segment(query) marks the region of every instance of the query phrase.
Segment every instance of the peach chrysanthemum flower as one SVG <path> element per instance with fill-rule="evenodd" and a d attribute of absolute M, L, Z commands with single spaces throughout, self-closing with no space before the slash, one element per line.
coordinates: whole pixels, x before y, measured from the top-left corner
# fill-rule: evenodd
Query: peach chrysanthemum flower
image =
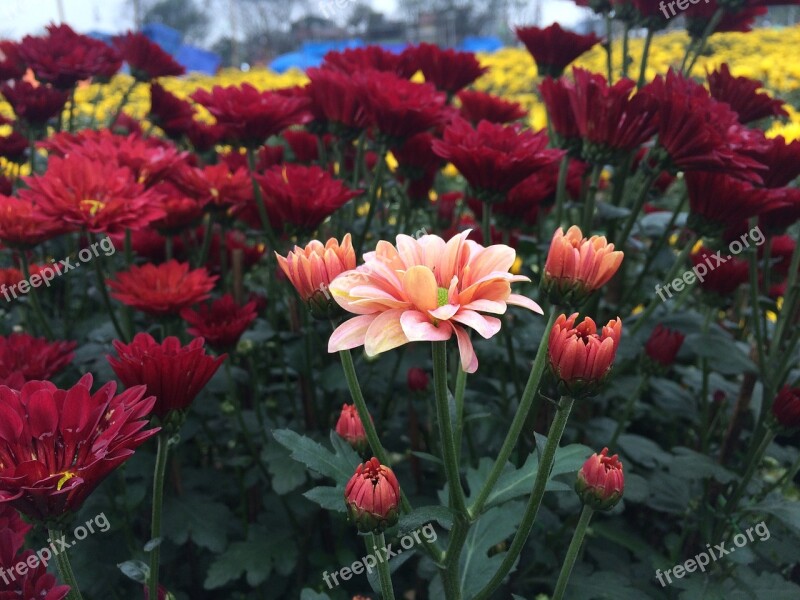
<path fill-rule="evenodd" d="M 531 281 L 526 277 L 509 273 L 517 254 L 513 248 L 503 245 L 484 246 L 467 239 L 468 230 L 446 241 L 435 235 L 425 235 L 417 239 L 404 235 L 397 236 L 397 247 L 386 241 L 380 241 L 375 251 L 364 254 L 365 264 L 353 271 L 343 273 L 331 283 L 330 290 L 335 301 L 347 311 L 359 315 L 338 327 L 329 340 L 329 353 L 364 345 L 366 354 L 373 356 L 413 341 L 445 341 L 456 335 L 463 370 L 469 373 L 476 372 L 478 361 L 465 326 L 474 329 L 487 340 L 499 332 L 502 323 L 499 319 L 482 313 L 505 314 L 508 304 L 520 306 L 542 314 L 542 309 L 529 298 L 511 292 L 511 282 Z"/>

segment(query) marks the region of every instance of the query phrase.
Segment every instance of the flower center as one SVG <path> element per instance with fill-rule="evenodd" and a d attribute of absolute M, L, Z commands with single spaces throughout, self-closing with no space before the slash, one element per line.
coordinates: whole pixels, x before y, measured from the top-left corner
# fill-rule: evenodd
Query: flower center
<path fill-rule="evenodd" d="M 98 200 L 90 199 L 86 199 L 81 201 L 79 205 L 81 210 L 89 213 L 93 217 L 100 211 L 105 207 L 106 203 Z"/>
<path fill-rule="evenodd" d="M 439 308 L 449 303 L 449 293 L 447 288 L 438 287 L 437 292 L 437 302 Z"/>
<path fill-rule="evenodd" d="M 75 474 L 71 472 L 67 471 L 62 474 L 62 478 L 58 481 L 57 485 L 57 489 L 59 492 L 67 481 L 68 481 L 75 476 Z"/>

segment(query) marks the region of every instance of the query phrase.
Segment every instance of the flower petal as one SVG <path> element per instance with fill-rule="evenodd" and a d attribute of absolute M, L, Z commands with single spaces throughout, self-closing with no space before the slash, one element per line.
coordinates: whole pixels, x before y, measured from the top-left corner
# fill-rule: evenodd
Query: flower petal
<path fill-rule="evenodd" d="M 378 315 L 370 325 L 366 332 L 365 343 L 364 341 L 366 355 L 371 357 L 383 352 L 387 351 L 407 343 L 409 340 L 403 331 L 400 320 L 401 316 L 407 311 L 400 309 L 395 309 L 384 312 Z"/>
<path fill-rule="evenodd" d="M 450 339 L 452 332 L 449 326 L 444 326 L 436 327 L 431 322 L 429 317 L 423 313 L 416 311 L 405 311 L 400 319 L 401 325 L 404 332 L 409 341 L 444 341 Z"/>
<path fill-rule="evenodd" d="M 361 315 L 348 320 L 337 328 L 330 337 L 328 345 L 328 352 L 331 353 L 354 348 L 364 344 L 367 330 L 372 323 L 380 315 L 374 314 Z"/>

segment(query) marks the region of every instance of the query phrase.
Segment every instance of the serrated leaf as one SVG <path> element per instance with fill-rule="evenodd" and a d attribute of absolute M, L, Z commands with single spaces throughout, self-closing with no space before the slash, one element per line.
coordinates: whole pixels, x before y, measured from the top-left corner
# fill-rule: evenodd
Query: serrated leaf
<path fill-rule="evenodd" d="M 346 513 L 344 497 L 344 486 L 318 486 L 303 493 L 304 497 L 318 504 L 323 508 L 330 511 Z"/>
<path fill-rule="evenodd" d="M 453 520 L 453 516 L 452 512 L 448 507 L 439 505 L 434 505 L 416 508 L 410 513 L 401 516 L 398 523 L 398 535 L 402 535 L 416 530 L 431 522 L 435 522 L 447 530 L 452 529 Z"/>
<path fill-rule="evenodd" d="M 170 497 L 164 502 L 163 517 L 163 536 L 179 545 L 185 544 L 190 537 L 197 545 L 218 553 L 223 551 L 226 547 L 229 525 L 236 518 L 227 506 L 198 495 L 187 495 L 177 497 Z"/>
<path fill-rule="evenodd" d="M 722 466 L 710 457 L 685 447 L 676 447 L 672 452 L 675 457 L 669 465 L 669 469 L 672 474 L 684 479 L 692 480 L 712 478 L 720 483 L 725 484 L 737 479 L 736 475 Z"/>
<path fill-rule="evenodd" d="M 772 494 L 761 502 L 747 509 L 746 512 L 762 513 L 766 513 L 775 517 L 797 534 L 800 534 L 800 503 L 795 500 L 790 500 L 777 494 Z"/>
<path fill-rule="evenodd" d="M 300 435 L 290 429 L 274 430 L 273 435 L 277 442 L 289 450 L 293 459 L 305 465 L 314 472 L 333 479 L 337 482 L 342 484 L 349 480 L 353 474 L 354 468 L 346 457 L 335 454 L 318 443 L 305 436 Z"/>

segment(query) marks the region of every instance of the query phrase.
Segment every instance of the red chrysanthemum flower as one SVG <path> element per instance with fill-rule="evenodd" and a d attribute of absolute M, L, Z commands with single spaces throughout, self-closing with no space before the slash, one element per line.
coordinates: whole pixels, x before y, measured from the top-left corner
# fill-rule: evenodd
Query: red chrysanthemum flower
<path fill-rule="evenodd" d="M 46 85 L 35 86 L 25 81 L 17 81 L 12 85 L 6 82 L 0 87 L 0 91 L 11 106 L 16 116 L 34 128 L 41 128 L 52 118 L 59 114 L 63 109 L 69 97 L 69 93 Z"/>
<path fill-rule="evenodd" d="M 235 347 L 240 337 L 257 317 L 256 304 L 253 300 L 243 305 L 238 305 L 230 294 L 226 294 L 221 298 L 206 304 L 202 304 L 196 309 L 184 308 L 179 315 L 191 326 L 186 330 L 191 334 L 205 339 L 210 346 L 217 350 L 226 350 Z"/>
<path fill-rule="evenodd" d="M 766 15 L 767 7 L 756 2 L 739 2 L 735 1 L 728 3 L 724 2 L 721 4 L 728 4 L 729 10 L 725 10 L 721 19 L 711 33 L 737 32 L 746 33 L 751 30 L 756 17 Z M 702 37 L 720 5 L 717 0 L 708 1 L 687 7 L 683 12 L 686 18 L 686 29 L 690 36 L 696 40 Z M 747 3 L 751 6 L 743 6 Z"/>
<path fill-rule="evenodd" d="M 60 235 L 64 230 L 62 225 L 57 221 L 40 213 L 33 204 L 27 201 L 0 195 L 0 241 L 10 246 L 18 248 L 29 248 Z"/>
<path fill-rule="evenodd" d="M 740 122 L 744 124 L 771 116 L 788 116 L 788 112 L 783 108 L 784 102 L 778 99 L 773 99 L 765 92 L 758 92 L 764 87 L 762 82 L 745 77 L 733 77 L 728 65 L 724 62 L 718 70 L 708 74 L 708 82 L 711 95 L 718 101 L 727 103 L 738 114 Z"/>
<path fill-rule="evenodd" d="M 9 135 L 0 137 L 0 156 L 11 162 L 19 164 L 26 162 L 27 158 L 27 153 L 29 142 L 27 138 L 16 131 L 12 131 Z"/>
<path fill-rule="evenodd" d="M 344 130 L 336 132 L 347 136 L 351 132 L 363 129 L 367 124 L 367 120 L 363 106 L 360 87 L 352 75 L 338 70 L 330 69 L 317 69 L 311 68 L 307 72 L 310 82 L 303 90 L 311 102 L 311 110 L 316 120 L 331 123 Z"/>
<path fill-rule="evenodd" d="M 789 142 L 782 136 L 776 136 L 775 138 L 768 140 L 768 146 L 759 159 L 767 166 L 767 172 L 762 175 L 764 186 L 768 188 L 779 188 L 787 185 L 800 176 L 800 139 Z"/>
<path fill-rule="evenodd" d="M 0 385 L 0 421 L 3 425 L 0 437 L 0 502 L 9 504 L 33 520 L 44 523 L 51 523 L 77 511 L 95 488 L 116 468 L 132 456 L 136 448 L 157 433 L 158 429 L 144 430 L 156 399 L 145 395 L 145 386 L 137 386 L 115 396 L 116 384 L 110 381 L 92 395 L 92 374 L 87 374 L 69 389 L 59 389 L 49 381 L 32 381 L 25 384 L 19 392 Z"/>
<path fill-rule="evenodd" d="M 519 103 L 507 101 L 497 96 L 483 92 L 471 90 L 463 90 L 457 94 L 460 104 L 460 115 L 475 126 L 481 119 L 494 123 L 507 123 L 524 118 L 528 113 Z"/>
<path fill-rule="evenodd" d="M 141 33 L 128 32 L 127 34 L 114 38 L 114 44 L 124 61 L 129 65 L 131 73 L 138 81 L 147 81 L 166 76 L 178 76 L 185 73 L 185 68 L 177 62 L 157 44 Z"/>
<path fill-rule="evenodd" d="M 210 125 L 204 123 L 194 122 L 192 125 L 185 133 L 195 152 L 204 153 L 211 151 L 216 146 L 222 142 L 225 134 L 225 128 L 215 124 Z"/>
<path fill-rule="evenodd" d="M 243 205 L 252 200 L 253 196 L 252 180 L 245 168 L 232 169 L 225 161 L 218 164 L 201 167 L 192 167 L 185 164 L 173 174 L 173 181 L 177 187 L 202 204 L 211 204 L 215 209 L 224 211 L 233 206 Z"/>
<path fill-rule="evenodd" d="M 558 146 L 571 152 L 571 155 L 579 156 L 582 143 L 581 134 L 577 124 L 577 120 L 573 112 L 570 98 L 575 86 L 563 77 L 556 79 L 546 77 L 539 85 L 540 94 L 547 110 L 551 127 Z"/>
<path fill-rule="evenodd" d="M 678 331 L 669 329 L 660 324 L 658 324 L 649 337 L 644 347 L 646 356 L 653 362 L 663 367 L 668 367 L 672 365 L 683 343 L 685 336 Z"/>
<path fill-rule="evenodd" d="M 767 204 L 759 215 L 759 226 L 770 235 L 778 234 L 784 232 L 800 219 L 800 188 L 787 187 L 767 190 Z"/>
<path fill-rule="evenodd" d="M 395 140 L 401 140 L 432 128 L 440 123 L 446 101 L 445 95 L 437 92 L 433 85 L 414 83 L 387 72 L 358 72 L 354 75 L 361 91 L 364 109 L 368 123 L 384 135 Z"/>
<path fill-rule="evenodd" d="M 666 151 L 672 169 L 688 171 L 697 170 L 724 172 L 741 178 L 759 182 L 761 177 L 755 172 L 764 170 L 764 166 L 739 148 L 732 147 L 729 131 L 735 134 L 739 131 L 738 116 L 728 106 L 713 99 L 705 88 L 671 69 L 665 77 L 659 76 L 641 89 L 640 94 L 650 95 L 658 101 L 658 145 Z"/>
<path fill-rule="evenodd" d="M 362 190 L 353 190 L 318 166 L 289 165 L 271 167 L 256 178 L 263 191 L 266 208 L 273 228 L 280 231 L 290 227 L 300 232 L 312 232 L 329 216 L 348 202 L 362 193 Z"/>
<path fill-rule="evenodd" d="M 0 81 L 6 81 L 10 79 L 21 79 L 24 75 L 26 70 L 24 62 L 19 52 L 18 44 L 12 41 L 2 40 L 0 43 Z"/>
<path fill-rule="evenodd" d="M 166 213 L 163 218 L 153 221 L 151 225 L 166 235 L 176 235 L 183 231 L 196 225 L 202 218 L 207 201 L 200 200 L 197 198 L 188 196 L 172 184 L 168 183 L 160 183 L 152 189 L 158 196 L 160 208 Z"/>
<path fill-rule="evenodd" d="M 705 247 L 701 247 L 697 252 L 693 253 L 690 257 L 696 272 L 696 267 L 703 262 L 708 272 L 703 278 L 698 280 L 702 290 L 724 298 L 730 298 L 738 287 L 749 280 L 749 265 L 747 261 L 723 255 L 723 252 L 715 252 Z"/>
<path fill-rule="evenodd" d="M 475 129 L 462 119 L 456 119 L 445 129 L 443 139 L 433 141 L 433 151 L 443 158 L 452 162 L 468 182 L 482 201 L 501 202 L 509 190 L 535 172 L 560 159 L 563 155 L 562 151 L 547 148 L 548 140 L 545 131 L 535 133 L 512 126 L 505 126 L 482 121 Z"/>
<path fill-rule="evenodd" d="M 164 216 L 164 212 L 157 202 L 157 197 L 135 181 L 129 169 L 117 166 L 114 162 L 105 162 L 90 159 L 80 155 L 71 155 L 64 159 L 51 157 L 45 175 L 24 178 L 29 189 L 20 191 L 20 198 L 32 203 L 42 214 L 68 226 L 93 232 L 113 233 L 144 228 L 151 222 Z"/>
<path fill-rule="evenodd" d="M 307 98 L 286 96 L 277 92 L 260 91 L 245 82 L 240 86 L 221 87 L 216 85 L 210 92 L 198 89 L 191 97 L 197 102 L 206 107 L 216 119 L 218 124 L 225 128 L 225 137 L 229 143 L 253 147 L 257 147 L 265 143 L 269 137 L 276 135 L 291 125 L 304 124 L 313 117 L 308 110 L 310 102 Z"/>
<path fill-rule="evenodd" d="M 282 136 L 285 140 L 291 150 L 295 162 L 306 164 L 311 164 L 319 160 L 319 139 L 316 135 L 304 130 L 295 130 L 291 129 L 283 132 Z M 322 142 L 327 146 L 328 144 L 327 139 Z"/>
<path fill-rule="evenodd" d="M 725 228 L 736 225 L 778 204 L 775 199 L 770 199 L 766 190 L 756 188 L 751 184 L 724 174 L 701 172 L 687 172 L 685 178 L 689 199 L 690 213 L 688 225 L 699 233 L 711 236 L 720 234 Z"/>
<path fill-rule="evenodd" d="M 398 181 L 402 183 L 408 180 L 408 194 L 412 201 L 418 204 L 427 201 L 429 197 L 429 192 L 433 185 L 436 175 L 444 164 L 443 160 L 433 152 L 432 145 L 434 138 L 432 134 L 426 132 L 418 134 L 407 139 L 400 145 L 392 148 L 392 153 L 398 163 Z"/>
<path fill-rule="evenodd" d="M 208 274 L 207 270 L 203 268 L 191 270 L 189 264 L 171 260 L 161 265 L 146 264 L 142 266 L 132 266 L 128 271 L 118 272 L 116 280 L 107 281 L 113 296 L 121 302 L 144 312 L 158 316 L 177 314 L 184 308 L 208 298 L 217 278 Z"/>
<path fill-rule="evenodd" d="M 150 117 L 154 124 L 160 127 L 169 138 L 179 139 L 194 126 L 194 109 L 188 101 L 179 98 L 166 90 L 157 81 L 150 84 L 151 96 Z"/>
<path fill-rule="evenodd" d="M 359 453 L 365 452 L 369 445 L 366 433 L 357 411 L 355 405 L 343 404 L 341 412 L 335 427 L 335 432 Z"/>
<path fill-rule="evenodd" d="M 800 388 L 792 388 L 786 384 L 779 392 L 775 398 L 772 405 L 772 412 L 775 419 L 779 425 L 788 429 L 793 429 L 800 428 Z"/>
<path fill-rule="evenodd" d="M 72 361 L 77 343 L 72 341 L 49 341 L 44 338 L 37 338 L 25 333 L 14 333 L 8 336 L 0 336 L 0 379 L 4 380 L 16 373 L 20 375 L 24 381 L 39 380 L 48 380 L 61 371 Z"/>
<path fill-rule="evenodd" d="M 28 67 L 32 69 L 38 81 L 51 84 L 61 90 L 69 90 L 79 82 L 96 76 L 108 79 L 118 71 L 121 65 L 121 59 L 115 49 L 101 41 L 77 33 L 66 24 L 56 25 L 51 24 L 47 28 L 47 35 L 39 37 L 26 36 L 18 46 L 19 55 Z"/>
<path fill-rule="evenodd" d="M 172 411 L 185 411 L 215 373 L 227 355 L 216 357 L 205 354 L 204 339 L 199 336 L 183 347 L 177 337 L 167 337 L 160 345 L 148 333 L 138 333 L 129 345 L 116 340 L 112 343 L 118 356 L 106 356 L 108 361 L 120 381 L 128 388 L 146 388 L 146 394 L 156 398 L 152 413 L 163 422 Z"/>
<path fill-rule="evenodd" d="M 536 62 L 540 76 L 559 77 L 567 66 L 580 56 L 602 41 L 599 37 L 592 33 L 588 35 L 583 35 L 564 30 L 557 22 L 546 28 L 532 27 L 517 27 L 515 31 L 518 39 L 523 43 Z"/>
<path fill-rule="evenodd" d="M 578 68 L 573 68 L 574 84 L 566 84 L 571 107 L 579 133 L 583 141 L 582 152 L 584 159 L 597 164 L 618 161 L 647 141 L 657 130 L 658 103 L 648 95 L 632 93 L 636 85 L 632 80 L 623 79 L 609 87 L 604 76 Z"/>
<path fill-rule="evenodd" d="M 457 51 L 450 49 L 443 49 L 436 45 L 422 42 L 419 46 L 406 49 L 404 54 L 410 62 L 422 71 L 426 81 L 432 84 L 439 90 L 445 92 L 449 95 L 453 95 L 464 88 L 470 85 L 483 74 L 488 71 L 488 67 L 481 66 L 474 53 Z"/>
<path fill-rule="evenodd" d="M 575 487 L 577 493 L 583 502 L 595 510 L 609 511 L 618 503 L 624 494 L 624 482 L 623 465 L 619 460 L 618 455 L 608 456 L 608 448 L 604 448 L 599 454 L 593 454 L 578 471 Z"/>
<path fill-rule="evenodd" d="M 338 70 L 348 75 L 365 70 L 375 70 L 393 73 L 406 79 L 411 78 L 418 69 L 407 54 L 397 54 L 377 46 L 372 45 L 359 48 L 353 48 L 340 51 L 329 51 L 324 58 L 323 67 Z"/>

